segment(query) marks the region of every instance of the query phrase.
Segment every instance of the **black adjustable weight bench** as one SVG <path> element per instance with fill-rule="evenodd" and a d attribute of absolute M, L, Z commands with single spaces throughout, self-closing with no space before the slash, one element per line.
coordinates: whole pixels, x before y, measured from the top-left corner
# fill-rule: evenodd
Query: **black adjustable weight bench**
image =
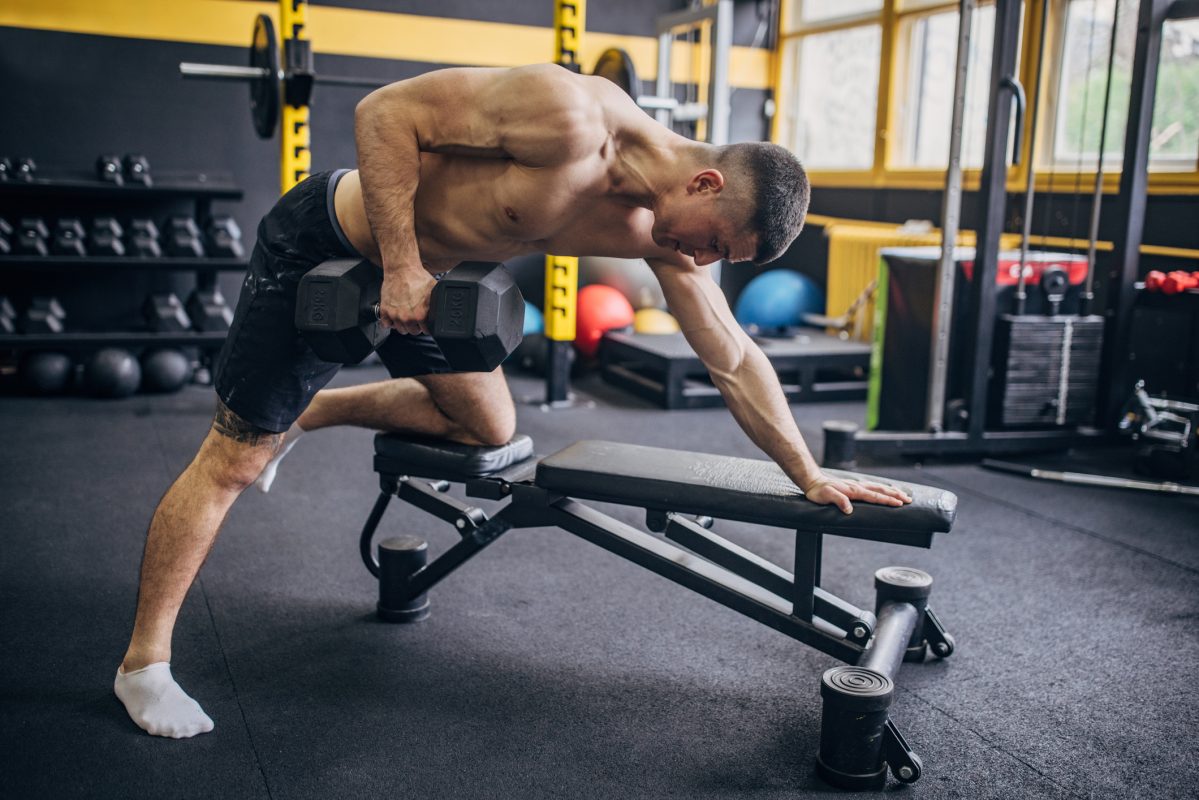
<path fill-rule="evenodd" d="M 951 655 L 955 644 L 927 603 L 933 578 L 919 569 L 889 566 L 875 572 L 875 610 L 860 609 L 820 588 L 823 535 L 836 535 L 930 548 L 934 534 L 950 531 L 956 508 L 956 495 L 927 486 L 899 484 L 914 500 L 898 509 L 857 502 L 852 516 L 810 502 L 773 462 L 686 452 L 600 441 L 580 441 L 548 457 L 536 457 L 529 437 L 520 435 L 501 448 L 480 448 L 380 433 L 375 439 L 375 466 L 382 489 L 359 538 L 363 561 L 379 581 L 378 615 L 387 621 L 412 622 L 428 616 L 428 590 L 510 528 L 559 527 L 846 663 L 822 675 L 823 717 L 817 768 L 823 780 L 845 789 L 875 789 L 885 785 L 887 767 L 903 783 L 919 779 L 922 765 L 888 717 L 899 663 Z M 392 496 L 450 522 L 461 539 L 430 563 L 425 540 L 409 535 L 387 539 L 372 550 L 373 536 Z M 710 531 L 713 517 L 795 530 L 794 571 L 787 571 Z M 648 534 L 584 504 L 585 499 L 645 509 Z M 464 483 L 466 496 L 504 502 L 493 514 L 446 494 L 451 482 Z"/>

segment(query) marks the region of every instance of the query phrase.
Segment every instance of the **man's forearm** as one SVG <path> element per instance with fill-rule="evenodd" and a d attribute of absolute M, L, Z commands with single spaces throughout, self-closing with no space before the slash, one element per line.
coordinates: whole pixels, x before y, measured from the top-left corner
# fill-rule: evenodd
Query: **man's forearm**
<path fill-rule="evenodd" d="M 402 105 L 392 95 L 400 89 L 392 86 L 377 91 L 359 104 L 355 117 L 355 132 L 359 163 L 359 174 L 367 218 L 381 254 L 382 266 L 386 272 L 409 269 L 422 269 L 415 235 L 414 202 L 420 175 L 420 147 L 415 127 L 402 113 Z"/>
<path fill-rule="evenodd" d="M 710 370 L 714 383 L 720 391 L 736 421 L 754 443 L 776 462 L 799 487 L 805 488 L 822 472 L 805 443 L 792 415 L 774 369 L 767 358 L 756 345 L 750 342 L 745 345 L 743 358 L 733 370 L 726 372 Z"/>

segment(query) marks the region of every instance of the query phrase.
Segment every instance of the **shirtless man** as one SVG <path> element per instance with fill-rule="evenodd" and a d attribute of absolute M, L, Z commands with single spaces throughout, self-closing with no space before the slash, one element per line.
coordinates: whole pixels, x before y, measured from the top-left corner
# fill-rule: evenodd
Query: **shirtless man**
<path fill-rule="evenodd" d="M 600 77 L 578 76 L 551 64 L 510 69 L 445 69 L 379 89 L 361 102 L 355 116 L 360 171 L 316 174 L 286 194 L 263 220 L 230 333 L 217 365 L 218 406 L 214 422 L 196 457 L 161 500 L 149 527 L 133 634 L 114 688 L 135 723 L 152 734 L 182 738 L 212 730 L 213 721 L 172 679 L 169 664 L 175 617 L 235 498 L 261 475 L 267 489 L 276 463 L 300 431 L 341 424 L 432 435 L 467 443 L 500 446 L 515 434 L 515 410 L 501 371 L 451 374 L 427 331 L 426 320 L 434 276 L 465 260 L 500 261 L 531 252 L 645 258 L 656 274 L 672 312 L 744 431 L 815 503 L 832 504 L 849 514 L 853 499 L 896 506 L 910 500 L 896 489 L 830 478 L 823 474 L 805 446 L 769 361 L 735 322 L 725 298 L 705 267 L 719 260 L 766 262 L 780 255 L 800 231 L 808 201 L 808 183 L 799 162 L 781 147 L 760 143 L 715 147 L 678 136 L 647 117 L 618 87 Z M 318 360 L 293 327 L 296 286 L 303 273 L 326 259 L 359 255 L 383 267 L 381 316 L 395 331 L 378 351 L 393 380 L 320 392 L 339 366 Z"/>

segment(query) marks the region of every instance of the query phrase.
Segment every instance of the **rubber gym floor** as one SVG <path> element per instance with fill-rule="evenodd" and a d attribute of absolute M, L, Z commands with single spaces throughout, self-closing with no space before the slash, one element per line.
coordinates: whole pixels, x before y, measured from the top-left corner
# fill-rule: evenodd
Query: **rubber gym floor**
<path fill-rule="evenodd" d="M 375 584 L 359 560 L 356 536 L 377 492 L 370 431 L 343 429 L 312 433 L 287 458 L 270 495 L 251 490 L 238 502 L 179 617 L 174 644 L 174 674 L 215 719 L 216 731 L 184 742 L 153 738 L 134 728 L 110 688 L 132 621 L 144 531 L 155 503 L 193 454 L 210 421 L 214 398 L 209 389 L 191 387 L 176 395 L 113 400 L 0 398 L 3 524 L 0 593 L 7 656 L 0 667 L 0 795 L 9 798 L 779 798 L 839 796 L 813 774 L 820 718 L 819 676 L 834 660 L 565 533 L 550 529 L 511 532 L 435 589 L 431 617 L 419 625 L 395 626 L 374 621 Z M 924 761 L 925 776 L 911 788 L 890 781 L 887 792 L 918 798 L 1195 798 L 1199 766 L 1193 723 L 1199 715 L 1199 503 L 1186 499 L 1036 482 L 964 464 L 900 465 L 873 471 L 950 489 L 961 497 L 957 525 L 928 551 L 829 537 L 825 554 L 825 588 L 863 607 L 872 605 L 872 572 L 889 564 L 917 565 L 935 576 L 933 604 L 959 645 L 950 660 L 902 666 L 892 718 Z M 545 454 L 584 437 L 746 456 L 758 455 L 725 410 L 661 412 L 589 378 L 580 387 L 599 402 L 594 410 L 546 413 L 521 405 L 518 425 Z M 419 532 L 437 553 L 457 539 L 449 525 L 394 503 L 381 532 Z M 786 566 L 788 535 L 724 522 L 716 530 Z M 816 450 L 823 418 L 862 418 L 862 404 L 792 406 Z M 338 384 L 381 379 L 378 367 L 342 370 Z M 514 396 L 536 395 L 538 383 L 515 377 Z M 616 515 L 638 525 L 642 516 L 626 508 Z"/>

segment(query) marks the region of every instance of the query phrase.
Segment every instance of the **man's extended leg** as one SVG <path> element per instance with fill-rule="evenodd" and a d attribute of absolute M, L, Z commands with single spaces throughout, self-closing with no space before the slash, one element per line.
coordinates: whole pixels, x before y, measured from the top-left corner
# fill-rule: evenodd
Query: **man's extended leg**
<path fill-rule="evenodd" d="M 282 435 L 264 431 L 240 419 L 220 403 L 213 425 L 194 460 L 167 491 L 153 516 L 144 552 L 134 630 L 115 682 L 115 691 L 136 723 L 151 734 L 183 738 L 212 730 L 213 723 L 194 700 L 187 696 L 170 676 L 171 640 L 176 618 L 188 590 L 212 547 L 227 512 L 240 493 L 255 479 L 276 450 Z"/>

